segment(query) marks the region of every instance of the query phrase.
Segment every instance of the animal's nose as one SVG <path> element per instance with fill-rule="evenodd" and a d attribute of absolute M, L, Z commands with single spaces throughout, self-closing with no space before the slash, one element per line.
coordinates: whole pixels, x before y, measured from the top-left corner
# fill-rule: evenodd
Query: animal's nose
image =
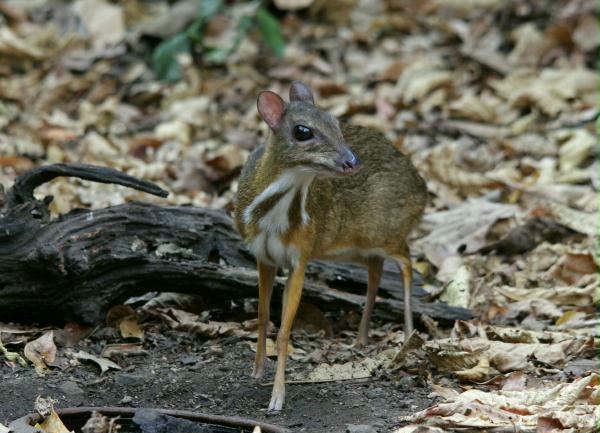
<path fill-rule="evenodd" d="M 342 159 L 342 163 L 341 163 L 343 171 L 348 174 L 357 172 L 362 167 L 362 163 L 358 157 L 351 151 L 347 151 Z"/>

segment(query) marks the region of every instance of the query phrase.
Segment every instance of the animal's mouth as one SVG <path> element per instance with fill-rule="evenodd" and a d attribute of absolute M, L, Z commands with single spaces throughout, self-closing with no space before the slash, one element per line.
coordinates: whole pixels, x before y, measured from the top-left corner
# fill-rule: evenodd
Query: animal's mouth
<path fill-rule="evenodd" d="M 358 165 L 350 166 L 337 165 L 317 164 L 312 164 L 313 170 L 321 177 L 344 177 L 353 175 L 359 172 L 362 168 L 362 164 Z"/>
<path fill-rule="evenodd" d="M 352 175 L 358 172 L 362 167 L 362 163 L 358 157 L 350 150 L 347 150 L 342 153 L 341 158 L 337 162 L 336 166 L 336 170 L 338 174 L 343 176 Z"/>
<path fill-rule="evenodd" d="M 352 152 L 348 151 L 343 153 L 336 158 L 320 158 L 309 162 L 312 171 L 314 171 L 318 176 L 325 177 L 343 177 L 353 175 L 359 172 L 363 166 L 362 161 Z"/>
<path fill-rule="evenodd" d="M 347 162 L 336 168 L 335 173 L 336 175 L 341 176 L 348 176 L 353 175 L 359 172 L 362 168 L 362 164 L 359 160 L 358 162 L 354 164 L 350 164 Z"/>

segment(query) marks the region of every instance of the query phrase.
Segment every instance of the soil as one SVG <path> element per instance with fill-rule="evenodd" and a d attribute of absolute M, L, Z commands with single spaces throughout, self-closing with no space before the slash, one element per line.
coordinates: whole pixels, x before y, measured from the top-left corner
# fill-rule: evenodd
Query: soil
<path fill-rule="evenodd" d="M 145 354 L 114 359 L 123 369 L 100 374 L 98 367 L 91 363 L 72 365 L 64 369 L 53 369 L 44 377 L 38 377 L 33 369 L 0 363 L 0 422 L 6 425 L 11 421 L 33 411 L 35 398 L 39 395 L 58 400 L 57 407 L 98 406 L 150 407 L 194 410 L 207 413 L 251 418 L 286 427 L 295 432 L 311 432 L 346 433 L 348 424 L 368 424 L 379 432 L 389 432 L 400 425 L 399 416 L 413 413 L 434 403 L 425 384 L 410 375 L 391 378 L 381 377 L 361 380 L 287 385 L 286 403 L 283 411 L 275 415 L 267 415 L 266 411 L 271 391 L 270 385 L 261 384 L 250 378 L 250 374 L 254 355 L 247 341 L 237 338 L 207 340 L 192 334 L 170 330 L 164 325 L 156 325 L 151 331 L 146 330 Z M 82 349 L 91 353 L 98 353 L 107 341 L 100 331 L 84 341 Z M 311 368 L 310 363 L 289 359 L 287 372 Z M 273 380 L 275 362 L 271 360 L 265 382 Z"/>

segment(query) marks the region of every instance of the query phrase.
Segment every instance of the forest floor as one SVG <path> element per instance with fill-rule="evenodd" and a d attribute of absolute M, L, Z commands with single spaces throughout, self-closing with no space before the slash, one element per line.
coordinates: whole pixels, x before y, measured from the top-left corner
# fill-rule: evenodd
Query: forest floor
<path fill-rule="evenodd" d="M 166 329 L 168 327 L 154 324 L 146 335 L 147 346 L 152 347 L 143 354 L 117 360 L 122 370 L 111 370 L 101 375 L 97 366 L 90 364 L 67 368 L 41 378 L 30 368 L 0 366 L 1 399 L 0 412 L 0 424 L 34 412 L 34 398 L 39 395 L 56 399 L 56 407 L 99 406 L 151 407 L 168 409 L 191 410 L 218 415 L 237 416 L 264 421 L 300 432 L 312 432 L 345 433 L 348 425 L 369 425 L 376 431 L 390 431 L 400 424 L 399 418 L 432 405 L 439 398 L 430 396 L 430 388 L 424 381 L 409 375 L 394 378 L 385 376 L 351 380 L 287 385 L 286 405 L 282 413 L 267 415 L 266 408 L 271 394 L 271 385 L 254 380 L 250 377 L 254 356 L 248 342 L 236 337 L 230 337 L 223 340 L 204 340 L 192 334 Z M 106 334 L 103 338 L 91 336 L 87 339 L 89 346 L 82 349 L 92 351 L 100 350 L 107 341 Z M 310 365 L 290 359 L 287 370 L 289 375 L 309 369 Z M 375 343 L 354 355 L 359 360 L 365 353 L 378 350 Z M 271 360 L 264 382 L 272 380 L 275 362 Z"/>

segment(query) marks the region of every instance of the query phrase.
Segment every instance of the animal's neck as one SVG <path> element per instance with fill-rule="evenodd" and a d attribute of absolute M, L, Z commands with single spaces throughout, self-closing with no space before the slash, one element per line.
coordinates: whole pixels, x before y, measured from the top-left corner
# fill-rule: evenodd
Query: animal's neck
<path fill-rule="evenodd" d="M 244 223 L 249 224 L 257 224 L 261 230 L 271 233 L 284 233 L 308 222 L 310 217 L 305 209 L 309 186 L 314 178 L 314 174 L 305 171 L 298 167 L 286 167 L 274 160 L 278 157 L 267 151 L 256 174 L 261 180 L 262 187 L 257 195 L 244 211 Z"/>

